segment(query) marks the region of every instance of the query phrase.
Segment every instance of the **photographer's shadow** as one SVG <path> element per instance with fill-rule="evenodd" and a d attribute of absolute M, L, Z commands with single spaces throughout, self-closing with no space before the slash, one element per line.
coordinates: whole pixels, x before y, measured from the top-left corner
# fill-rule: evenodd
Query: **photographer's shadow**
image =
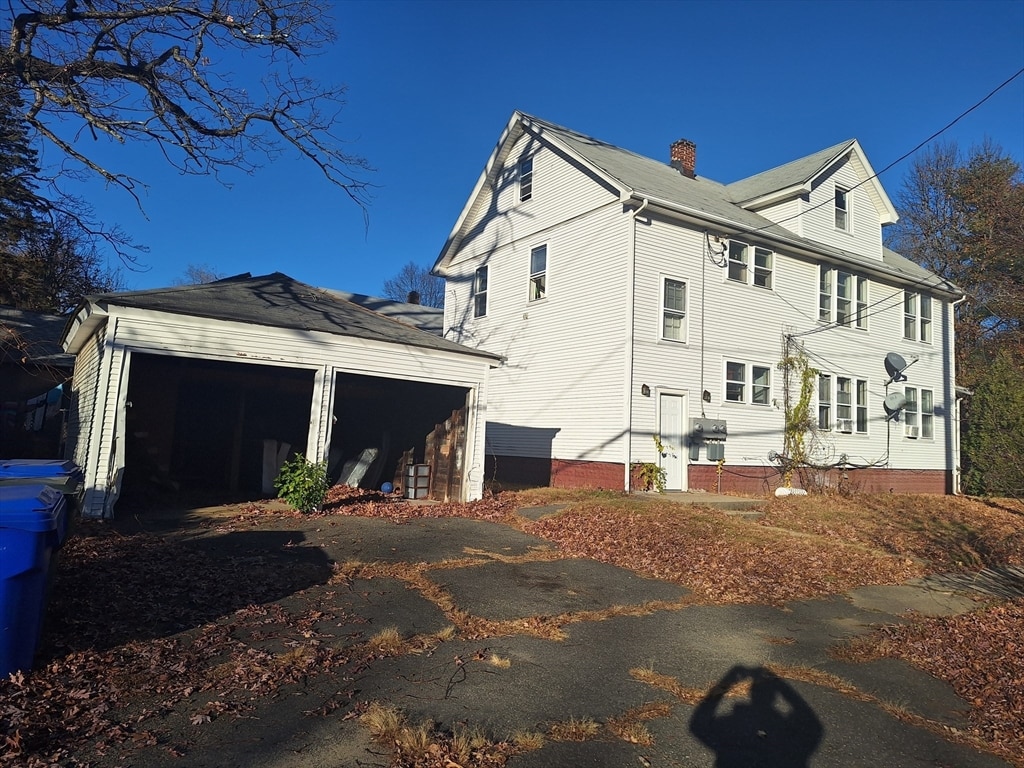
<path fill-rule="evenodd" d="M 810 707 L 791 686 L 763 667 L 749 668 L 736 665 L 713 687 L 695 709 L 690 721 L 690 730 L 698 739 L 716 754 L 716 768 L 807 768 L 809 759 L 817 749 L 824 731 L 823 726 Z M 742 697 L 742 688 L 732 692 L 738 702 L 721 713 L 722 700 L 735 688 L 750 680 L 749 698 Z"/>

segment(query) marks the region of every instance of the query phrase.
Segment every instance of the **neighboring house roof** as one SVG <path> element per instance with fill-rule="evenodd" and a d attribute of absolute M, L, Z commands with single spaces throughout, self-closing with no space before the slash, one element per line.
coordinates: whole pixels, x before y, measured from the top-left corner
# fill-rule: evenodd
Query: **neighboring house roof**
<path fill-rule="evenodd" d="M 9 307 L 0 307 L 0 363 L 28 364 L 72 368 L 74 364 L 74 355 L 65 353 L 60 343 L 67 318 L 62 316 L 17 309 Z"/>
<path fill-rule="evenodd" d="M 958 291 L 952 284 L 927 271 L 909 279 L 909 269 L 895 269 L 888 258 L 877 261 L 803 237 L 747 208 L 749 202 L 769 201 L 775 193 L 795 194 L 847 153 L 854 153 L 860 166 L 859 170 L 870 185 L 883 221 L 895 221 L 896 215 L 857 142 L 849 140 L 780 167 L 728 185 L 699 176 L 690 179 L 667 163 L 648 158 L 572 130 L 517 111 L 510 120 L 434 266 L 441 275 L 467 235 L 468 220 L 479 195 L 490 194 L 513 146 L 525 132 L 532 133 L 588 168 L 619 194 L 621 200 L 647 201 L 652 205 L 697 219 L 721 229 L 723 234 L 754 233 L 839 262 L 847 262 L 906 281 L 912 279 L 932 289 L 953 293 Z"/>
<path fill-rule="evenodd" d="M 489 358 L 499 361 L 501 356 L 461 345 L 341 298 L 330 291 L 307 285 L 279 272 L 255 277 L 245 274 L 209 283 L 148 290 L 100 294 L 86 297 L 76 317 L 87 303 L 104 309 L 108 306 L 126 307 L 279 328 L 319 332 Z M 75 353 L 84 341 L 73 322 L 69 322 L 64 338 L 64 346 Z M 88 330 L 102 319 L 88 317 L 80 324 Z"/>
<path fill-rule="evenodd" d="M 395 301 L 390 299 L 329 289 L 325 289 L 328 293 L 342 300 L 354 303 L 365 308 L 439 336 L 443 335 L 443 322 L 444 314 L 443 309 L 424 305 Z"/>

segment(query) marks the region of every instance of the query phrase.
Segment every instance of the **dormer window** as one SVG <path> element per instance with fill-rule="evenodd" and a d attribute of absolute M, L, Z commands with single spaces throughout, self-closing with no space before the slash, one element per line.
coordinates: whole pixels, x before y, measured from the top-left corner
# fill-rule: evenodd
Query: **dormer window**
<path fill-rule="evenodd" d="M 835 189 L 835 225 L 837 229 L 844 231 L 850 231 L 849 200 L 849 191 L 837 186 Z"/>
<path fill-rule="evenodd" d="M 524 202 L 532 199 L 532 187 L 533 165 L 532 157 L 528 157 L 521 160 L 518 165 L 518 173 L 519 201 Z"/>

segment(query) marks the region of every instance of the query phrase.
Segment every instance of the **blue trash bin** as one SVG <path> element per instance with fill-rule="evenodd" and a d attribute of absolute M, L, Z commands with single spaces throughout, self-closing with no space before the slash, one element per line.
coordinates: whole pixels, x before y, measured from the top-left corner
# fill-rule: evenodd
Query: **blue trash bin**
<path fill-rule="evenodd" d="M 82 491 L 84 482 L 84 475 L 76 464 L 69 460 L 27 459 L 1 459 L 0 464 L 0 487 L 12 485 L 41 484 L 52 487 L 65 494 L 71 506 L 76 507 Z"/>
<path fill-rule="evenodd" d="M 5 677 L 13 671 L 30 669 L 41 635 L 49 585 L 56 563 L 56 554 L 67 536 L 68 525 L 67 502 L 61 492 L 44 485 L 0 486 L 0 677 Z"/>

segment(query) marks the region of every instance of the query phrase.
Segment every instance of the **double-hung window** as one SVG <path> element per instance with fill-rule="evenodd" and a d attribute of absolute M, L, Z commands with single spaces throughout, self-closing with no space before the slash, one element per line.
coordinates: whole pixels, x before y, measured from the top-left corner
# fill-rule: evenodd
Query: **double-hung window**
<path fill-rule="evenodd" d="M 746 283 L 748 278 L 748 253 L 749 249 L 746 244 L 735 240 L 730 240 L 729 244 L 728 259 L 728 278 L 734 281 Z"/>
<path fill-rule="evenodd" d="M 831 324 L 834 316 L 836 325 L 852 327 L 863 330 L 867 327 L 868 283 L 867 279 L 856 274 L 827 265 L 819 265 L 819 320 Z"/>
<path fill-rule="evenodd" d="M 868 398 L 867 381 L 859 378 L 856 382 L 856 413 L 855 430 L 859 433 L 866 433 L 868 420 Z"/>
<path fill-rule="evenodd" d="M 932 390 L 905 387 L 906 404 L 904 410 L 904 418 L 907 437 L 934 438 L 934 403 Z"/>
<path fill-rule="evenodd" d="M 477 268 L 474 275 L 473 286 L 474 317 L 481 317 L 487 314 L 488 269 L 486 265 Z"/>
<path fill-rule="evenodd" d="M 845 231 L 850 231 L 850 199 L 849 190 L 837 186 L 835 189 L 834 208 L 835 212 L 835 227 L 840 230 Z"/>
<path fill-rule="evenodd" d="M 757 246 L 752 246 L 736 240 L 730 240 L 727 261 L 727 279 L 737 282 L 752 284 L 756 286 L 771 290 L 773 286 L 774 253 L 769 249 Z"/>
<path fill-rule="evenodd" d="M 519 162 L 517 171 L 518 183 L 518 197 L 520 202 L 526 202 L 532 198 L 533 156 L 524 158 Z"/>
<path fill-rule="evenodd" d="M 828 374 L 819 374 L 818 385 L 818 428 L 822 430 L 831 430 L 832 426 L 832 377 Z"/>
<path fill-rule="evenodd" d="M 904 291 L 904 339 L 932 343 L 932 304 L 931 297 L 925 294 L 909 291 Z"/>
<path fill-rule="evenodd" d="M 533 301 L 545 298 L 546 294 L 547 250 L 546 244 L 532 248 L 530 256 L 529 301 Z"/>
<path fill-rule="evenodd" d="M 766 365 L 749 364 L 733 361 L 726 361 L 726 401 L 731 402 L 766 406 L 771 404 L 771 367 Z"/>
<path fill-rule="evenodd" d="M 662 339 L 674 341 L 686 341 L 686 284 L 682 281 L 666 278 L 663 280 L 662 333 Z"/>
<path fill-rule="evenodd" d="M 836 418 L 845 422 L 852 422 L 853 408 L 853 401 L 852 380 L 847 377 L 836 377 Z"/>

